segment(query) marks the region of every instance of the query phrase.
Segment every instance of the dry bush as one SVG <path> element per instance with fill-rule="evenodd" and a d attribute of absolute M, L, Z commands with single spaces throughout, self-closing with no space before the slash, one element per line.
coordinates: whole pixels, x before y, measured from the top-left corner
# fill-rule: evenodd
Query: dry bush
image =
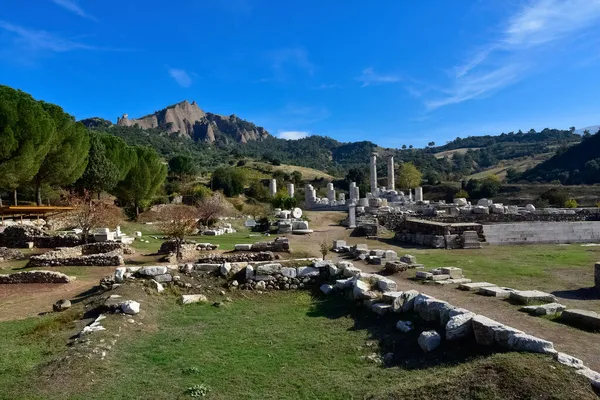
<path fill-rule="evenodd" d="M 216 192 L 212 196 L 204 198 L 198 201 L 196 206 L 199 222 L 204 226 L 210 226 L 216 222 L 220 217 L 229 216 L 233 216 L 237 214 L 237 212 L 231 203 L 220 193 Z"/>
<path fill-rule="evenodd" d="M 88 243 L 89 234 L 93 230 L 101 227 L 114 228 L 122 222 L 123 216 L 122 210 L 111 202 L 99 200 L 93 200 L 90 193 L 86 192 L 82 195 L 74 195 L 70 196 L 69 201 L 70 206 L 75 208 L 66 215 L 73 225 L 82 230 L 85 243 Z"/>
<path fill-rule="evenodd" d="M 183 205 L 179 205 L 171 204 L 161 208 L 161 212 L 158 215 L 158 222 L 157 226 L 163 234 L 176 242 L 176 254 L 178 259 L 181 258 L 181 254 L 180 249 L 185 237 L 191 234 L 196 230 L 197 224 L 198 210 L 194 207 Z"/>

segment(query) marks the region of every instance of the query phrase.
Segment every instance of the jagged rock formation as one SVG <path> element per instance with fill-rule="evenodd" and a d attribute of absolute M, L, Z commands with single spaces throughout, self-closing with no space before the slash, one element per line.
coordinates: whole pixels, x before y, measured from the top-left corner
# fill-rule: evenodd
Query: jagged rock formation
<path fill-rule="evenodd" d="M 195 102 L 190 103 L 186 100 L 149 115 L 136 119 L 129 119 L 127 113 L 117 120 L 117 126 L 137 126 L 142 129 L 161 129 L 170 134 L 192 139 L 198 141 L 213 143 L 217 141 L 227 143 L 233 141 L 244 143 L 255 140 L 261 140 L 268 137 L 269 133 L 263 128 L 241 119 L 234 115 L 226 116 L 204 112 Z"/>

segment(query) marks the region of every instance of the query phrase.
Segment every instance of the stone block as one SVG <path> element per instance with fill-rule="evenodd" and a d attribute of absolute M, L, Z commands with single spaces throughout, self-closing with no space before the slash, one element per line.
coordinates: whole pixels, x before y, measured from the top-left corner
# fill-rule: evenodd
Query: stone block
<path fill-rule="evenodd" d="M 296 268 L 288 267 L 282 267 L 280 271 L 280 272 L 284 277 L 291 278 L 296 278 L 297 274 L 297 272 Z"/>
<path fill-rule="evenodd" d="M 554 356 L 555 360 L 562 364 L 576 369 L 580 369 L 585 368 L 583 361 L 570 355 L 561 352 L 557 352 Z"/>
<path fill-rule="evenodd" d="M 473 331 L 477 344 L 481 345 L 485 345 L 489 346 L 495 343 L 495 332 L 500 328 L 504 326 L 500 323 L 490 319 L 481 315 L 477 315 L 472 318 L 472 327 Z"/>
<path fill-rule="evenodd" d="M 397 283 L 391 279 L 380 276 L 377 276 L 377 287 L 380 291 L 384 292 L 391 291 L 395 291 L 397 288 Z"/>
<path fill-rule="evenodd" d="M 185 305 L 185 304 L 200 303 L 204 303 L 208 302 L 208 300 L 206 296 L 202 294 L 193 294 L 189 295 L 182 295 L 181 299 L 181 303 Z"/>
<path fill-rule="evenodd" d="M 548 303 L 555 302 L 556 298 L 551 294 L 536 290 L 528 290 L 524 291 L 515 291 L 510 294 L 509 298 L 517 303 L 525 305 L 533 303 Z"/>
<path fill-rule="evenodd" d="M 279 263 L 270 263 L 268 264 L 258 265 L 255 270 L 257 276 L 260 275 L 272 275 L 281 273 L 282 265 Z"/>
<path fill-rule="evenodd" d="M 417 305 L 415 305 L 415 312 L 424 320 L 430 322 L 438 321 L 439 322 L 441 318 L 440 314 L 443 309 L 447 309 L 450 305 L 444 301 L 432 298 L 428 298 L 421 302 Z"/>
<path fill-rule="evenodd" d="M 586 329 L 595 330 L 600 330 L 600 314 L 592 311 L 575 309 L 570 309 L 562 312 L 561 316 L 561 320 L 566 323 L 570 325 L 581 327 Z"/>
<path fill-rule="evenodd" d="M 171 274 L 159 274 L 161 275 L 156 275 L 152 278 L 156 281 L 160 283 L 166 282 L 170 282 L 174 279 L 173 278 Z"/>
<path fill-rule="evenodd" d="M 463 278 L 463 272 L 461 268 L 451 267 L 443 267 L 442 269 L 441 267 L 442 273 L 442 274 L 446 274 L 450 276 L 451 279 L 458 279 Z"/>
<path fill-rule="evenodd" d="M 553 354 L 557 353 L 553 346 L 553 343 L 543 339 L 530 335 L 522 333 L 517 333 L 510 336 L 508 340 L 508 348 L 513 351 L 533 352 L 538 353 L 549 354 Z"/>
<path fill-rule="evenodd" d="M 392 310 L 395 312 L 403 312 L 412 311 L 414 308 L 414 302 L 415 298 L 419 295 L 419 292 L 415 290 L 409 290 L 405 291 L 392 302 Z"/>
<path fill-rule="evenodd" d="M 353 277 L 358 276 L 362 272 L 360 269 L 353 266 L 345 268 L 342 275 L 345 277 Z"/>
<path fill-rule="evenodd" d="M 472 283 L 468 283 L 462 284 L 458 286 L 458 289 L 462 290 L 471 291 L 477 291 L 480 289 L 478 288 L 487 287 L 497 287 L 497 285 L 491 283 L 485 282 L 474 282 Z"/>
<path fill-rule="evenodd" d="M 193 266 L 194 271 L 203 272 L 213 273 L 218 271 L 220 268 L 221 264 L 205 263 L 197 263 L 199 264 L 194 264 L 194 268 Z"/>
<path fill-rule="evenodd" d="M 450 279 L 450 275 L 442 274 L 434 274 L 429 277 L 426 279 L 433 281 L 442 281 Z"/>
<path fill-rule="evenodd" d="M 392 304 L 396 298 L 400 297 L 403 293 L 402 291 L 385 291 L 382 296 L 382 300 L 383 302 L 388 304 Z"/>
<path fill-rule="evenodd" d="M 370 284 L 361 280 L 357 279 L 354 284 L 353 293 L 355 299 L 358 300 L 371 299 L 375 299 L 379 298 L 379 294 L 375 291 L 372 290 Z"/>
<path fill-rule="evenodd" d="M 537 316 L 550 315 L 555 315 L 560 313 L 566 309 L 566 306 L 558 303 L 547 303 L 549 304 L 540 305 L 526 306 L 521 308 L 521 310 Z"/>
<path fill-rule="evenodd" d="M 404 255 L 405 256 L 400 257 L 400 261 L 405 263 L 408 264 L 416 264 L 416 257 L 408 254 Z"/>
<path fill-rule="evenodd" d="M 335 287 L 337 289 L 342 290 L 352 288 L 354 284 L 354 282 L 352 278 L 348 278 L 346 279 L 342 279 L 336 280 Z"/>
<path fill-rule="evenodd" d="M 318 268 L 312 267 L 300 267 L 298 268 L 297 269 L 297 276 L 300 277 L 316 277 L 320 275 L 320 272 Z"/>
<path fill-rule="evenodd" d="M 417 278 L 415 279 L 431 279 L 432 276 L 433 278 L 433 274 L 429 272 L 421 271 L 416 271 L 415 277 Z"/>
<path fill-rule="evenodd" d="M 330 294 L 333 290 L 333 286 L 332 285 L 324 284 L 320 286 L 321 293 L 322 292 L 326 295 Z"/>
<path fill-rule="evenodd" d="M 252 244 L 236 244 L 234 247 L 235 251 L 251 251 L 252 249 Z"/>
<path fill-rule="evenodd" d="M 346 246 L 347 245 L 345 240 L 335 240 L 334 239 L 332 248 L 335 250 L 341 249 L 341 248 Z"/>
<path fill-rule="evenodd" d="M 495 297 L 500 298 L 509 298 L 511 293 L 515 290 L 508 288 L 493 286 L 489 286 L 487 287 L 481 287 L 478 289 L 478 293 L 487 296 Z"/>
<path fill-rule="evenodd" d="M 377 314 L 382 316 L 386 314 L 390 311 L 391 311 L 391 306 L 390 304 L 380 303 L 376 303 L 372 305 L 372 311 Z"/>
<path fill-rule="evenodd" d="M 429 352 L 435 350 L 441 343 L 441 336 L 434 330 L 422 332 L 418 339 L 418 343 L 421 348 L 424 352 Z"/>
<path fill-rule="evenodd" d="M 165 274 L 167 273 L 167 267 L 165 266 L 147 266 L 149 267 L 144 267 L 137 271 L 138 274 L 144 276 L 153 276 Z"/>
<path fill-rule="evenodd" d="M 396 329 L 400 331 L 401 332 L 406 333 L 412 330 L 413 328 L 412 322 L 410 321 L 403 321 L 401 320 L 396 323 Z"/>
<path fill-rule="evenodd" d="M 469 312 L 465 313 L 452 316 L 446 325 L 446 340 L 458 340 L 466 338 L 473 334 L 472 324 L 472 320 L 475 315 L 476 314 Z"/>

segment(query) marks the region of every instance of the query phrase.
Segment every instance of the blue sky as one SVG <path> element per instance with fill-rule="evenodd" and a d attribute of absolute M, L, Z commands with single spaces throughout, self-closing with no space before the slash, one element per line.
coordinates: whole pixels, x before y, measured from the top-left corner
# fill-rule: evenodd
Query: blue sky
<path fill-rule="evenodd" d="M 57 103 L 78 118 L 98 116 L 114 121 L 123 113 L 136 118 L 185 99 L 196 100 L 204 110 L 222 114 L 235 114 L 267 128 L 273 135 L 290 138 L 311 134 L 327 135 L 342 141 L 370 140 L 385 147 L 422 146 L 433 140 L 439 145 L 458 136 L 488 134 L 531 129 L 581 127 L 600 124 L 600 0 L 431 0 L 423 1 L 383 0 L 370 2 L 350 0 L 313 1 L 231 0 L 118 1 L 114 0 L 5 0 L 0 15 L 0 83 L 19 88 L 41 99 Z"/>

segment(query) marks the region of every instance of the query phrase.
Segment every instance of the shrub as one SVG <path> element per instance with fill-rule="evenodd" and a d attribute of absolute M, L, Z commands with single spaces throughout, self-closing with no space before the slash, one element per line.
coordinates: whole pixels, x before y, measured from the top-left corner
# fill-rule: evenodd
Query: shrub
<path fill-rule="evenodd" d="M 469 198 L 469 196 L 468 192 L 462 189 L 461 189 L 453 196 L 456 198 Z"/>
<path fill-rule="evenodd" d="M 576 200 L 574 199 L 567 199 L 569 200 L 565 201 L 564 206 L 566 208 L 577 208 L 578 206 L 578 204 Z"/>
<path fill-rule="evenodd" d="M 545 192 L 540 195 L 540 199 L 545 200 L 552 206 L 560 207 L 564 206 L 569 198 L 567 192 L 561 188 L 553 188 Z"/>

